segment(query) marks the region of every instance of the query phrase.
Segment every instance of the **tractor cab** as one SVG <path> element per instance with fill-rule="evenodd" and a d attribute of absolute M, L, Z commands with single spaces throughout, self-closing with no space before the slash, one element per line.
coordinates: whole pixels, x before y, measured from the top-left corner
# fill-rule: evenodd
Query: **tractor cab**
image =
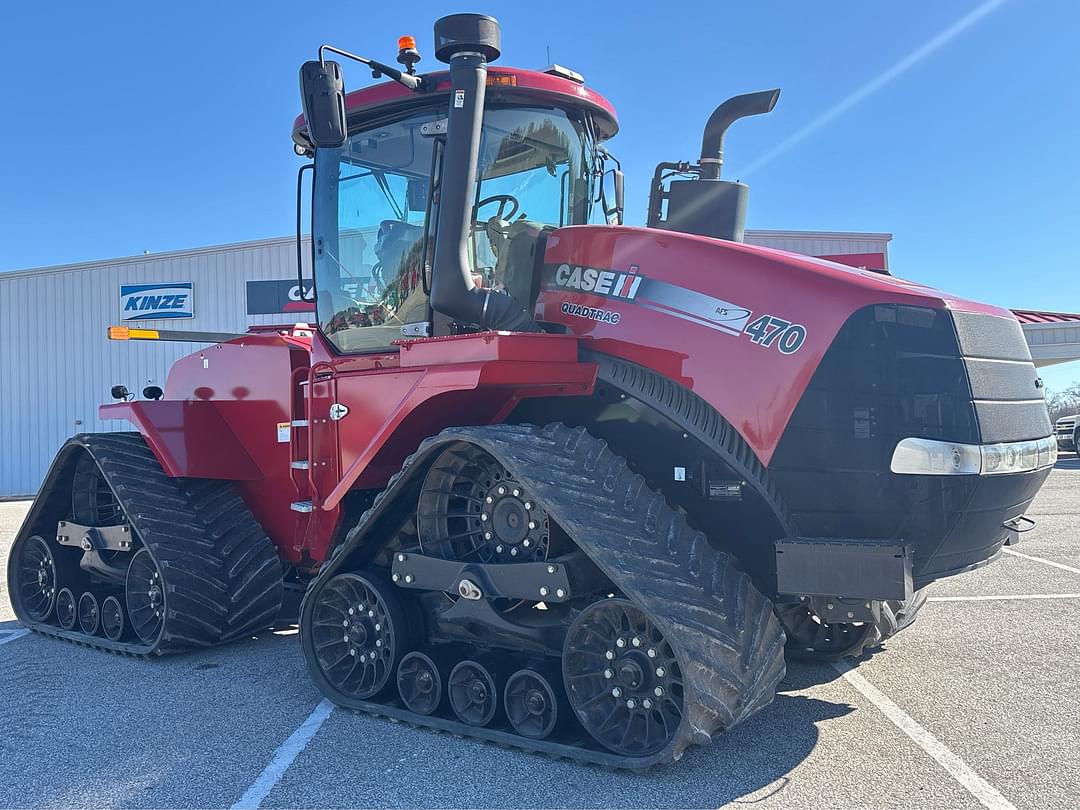
<path fill-rule="evenodd" d="M 521 321 L 529 321 L 538 292 L 544 241 L 551 230 L 563 226 L 605 222 L 618 215 L 603 193 L 606 153 L 598 146 L 618 130 L 613 108 L 605 99 L 584 87 L 582 77 L 556 65 L 545 72 L 485 67 L 478 99 L 446 72 L 415 76 L 417 90 L 392 82 L 337 96 L 345 117 L 341 133 L 327 140 L 308 121 L 327 112 L 310 103 L 311 87 L 304 88 L 305 115 L 297 119 L 293 135 L 298 153 L 313 156 L 312 243 L 316 307 L 321 331 L 339 353 L 383 352 L 401 338 L 451 334 L 476 328 L 499 328 L 492 302 Z M 479 307 L 433 306 L 432 289 L 441 285 L 460 293 L 468 288 Z M 475 115 L 454 117 L 476 104 Z M 340 70 L 315 61 L 325 73 Z M 436 259 L 441 241 L 444 261 Z"/>

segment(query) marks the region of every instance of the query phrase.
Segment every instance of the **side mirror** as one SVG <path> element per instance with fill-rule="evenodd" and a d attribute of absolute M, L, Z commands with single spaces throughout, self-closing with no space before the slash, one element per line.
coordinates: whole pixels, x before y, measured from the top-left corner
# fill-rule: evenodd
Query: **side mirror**
<path fill-rule="evenodd" d="M 345 93 L 341 67 L 339 63 L 331 61 L 308 61 L 301 66 L 300 83 L 302 107 L 309 138 L 316 148 L 339 148 L 346 140 L 347 128 L 345 109 Z"/>
<path fill-rule="evenodd" d="M 618 169 L 611 169 L 603 173 L 601 189 L 601 203 L 607 223 L 614 225 L 623 225 L 624 205 L 624 173 Z"/>

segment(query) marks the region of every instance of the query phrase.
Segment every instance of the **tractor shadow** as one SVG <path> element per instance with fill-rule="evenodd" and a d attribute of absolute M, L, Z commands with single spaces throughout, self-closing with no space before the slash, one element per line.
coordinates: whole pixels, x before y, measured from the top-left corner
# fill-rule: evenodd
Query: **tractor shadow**
<path fill-rule="evenodd" d="M 805 694 L 807 690 L 835 680 L 839 675 L 831 665 L 791 662 L 774 703 L 731 732 L 717 738 L 711 746 L 691 748 L 678 763 L 641 774 L 625 775 L 627 793 L 618 790 L 602 797 L 593 793 L 590 799 L 598 806 L 626 806 L 627 796 L 634 795 L 633 804 L 654 807 L 717 807 L 729 803 L 752 804 L 770 799 L 784 803 L 784 792 L 789 786 L 791 772 L 809 756 L 819 742 L 819 724 L 851 714 L 856 708 L 848 703 L 834 702 Z"/>

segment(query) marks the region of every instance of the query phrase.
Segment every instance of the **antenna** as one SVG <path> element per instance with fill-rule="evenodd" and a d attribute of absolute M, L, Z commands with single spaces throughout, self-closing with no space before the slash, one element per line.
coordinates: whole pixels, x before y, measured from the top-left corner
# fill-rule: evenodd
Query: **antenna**
<path fill-rule="evenodd" d="M 550 51 L 550 45 L 546 45 L 546 64 L 552 64 L 551 56 Z"/>

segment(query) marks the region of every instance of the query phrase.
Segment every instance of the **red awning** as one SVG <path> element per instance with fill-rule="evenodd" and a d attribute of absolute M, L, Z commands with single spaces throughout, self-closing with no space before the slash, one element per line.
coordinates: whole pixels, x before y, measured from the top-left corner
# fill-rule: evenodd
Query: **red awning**
<path fill-rule="evenodd" d="M 1075 314 L 1021 310 L 1014 309 L 1012 312 L 1022 324 L 1053 324 L 1080 323 L 1080 314 Z"/>

